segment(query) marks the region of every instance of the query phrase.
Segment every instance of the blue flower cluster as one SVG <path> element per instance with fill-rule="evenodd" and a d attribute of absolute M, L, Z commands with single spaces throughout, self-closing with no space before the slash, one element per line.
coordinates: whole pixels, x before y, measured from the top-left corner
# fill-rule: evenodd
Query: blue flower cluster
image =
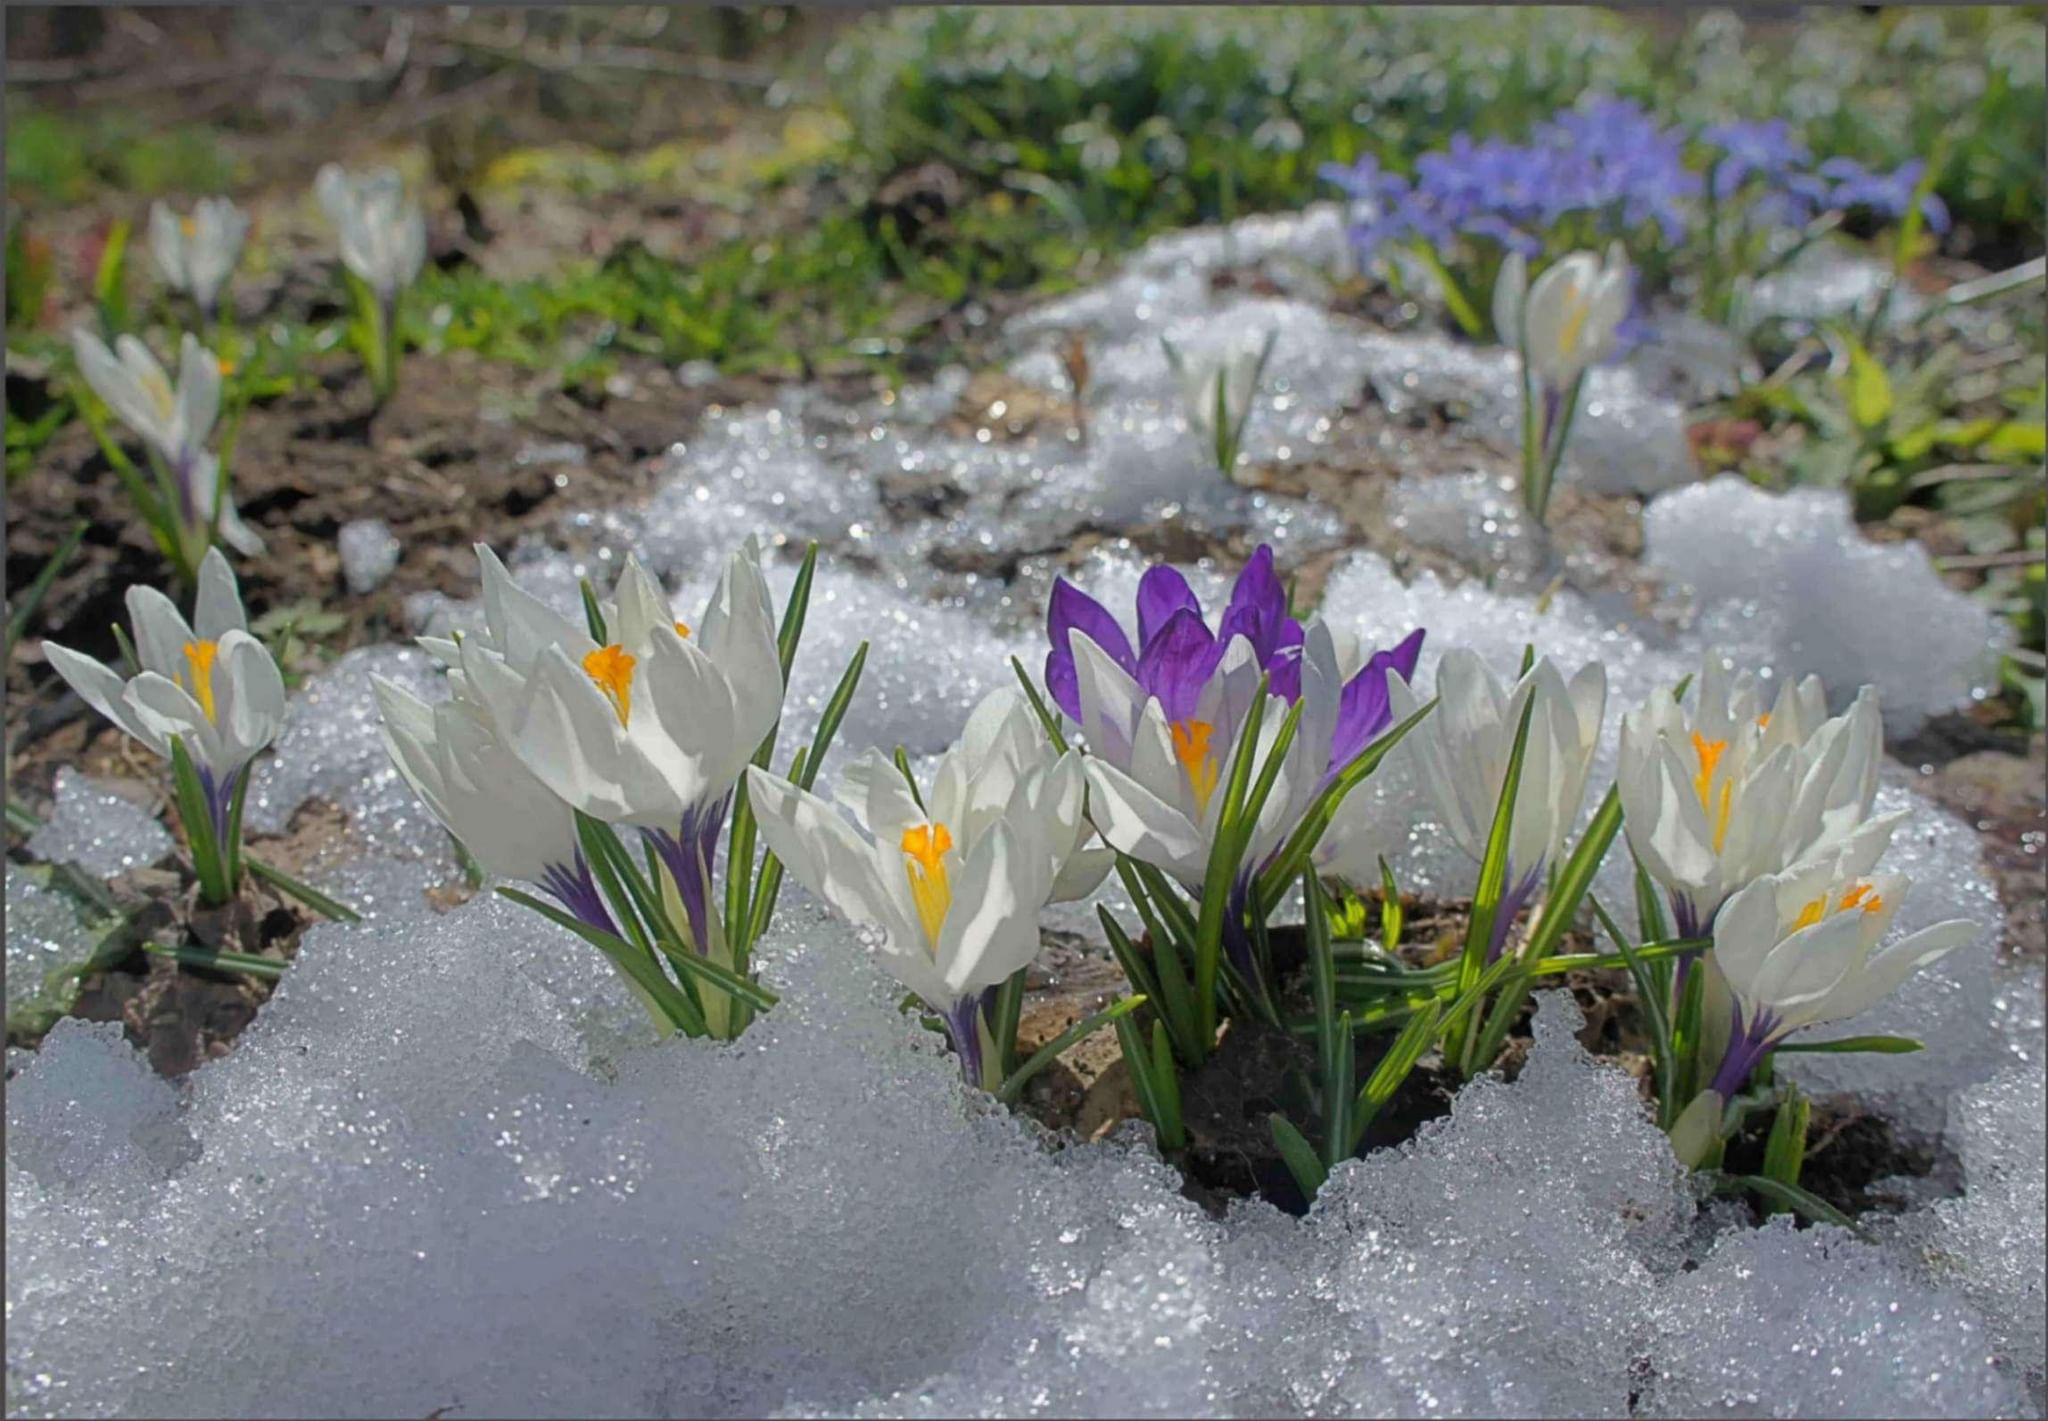
<path fill-rule="evenodd" d="M 1925 165 L 1916 159 L 1889 175 L 1873 174 L 1851 160 L 1833 157 L 1814 166 L 1811 154 L 1782 120 L 1723 124 L 1704 130 L 1690 163 L 1685 130 L 1664 126 L 1633 101 L 1607 99 L 1559 112 L 1520 143 L 1455 135 L 1446 149 L 1420 155 L 1412 178 L 1387 171 L 1369 154 L 1352 167 L 1326 165 L 1322 175 L 1368 205 L 1370 215 L 1353 233 L 1361 258 L 1368 258 L 1389 242 L 1417 240 L 1442 253 L 1460 238 L 1484 239 L 1534 258 L 1543 250 L 1546 236 L 1568 217 L 1579 220 L 1579 241 L 1628 236 L 1654 225 L 1665 248 L 1683 245 L 1693 228 L 1710 180 L 1716 200 L 1748 202 L 1749 222 L 1801 227 L 1823 212 L 1862 208 L 1892 220 L 1906 212 Z M 1930 197 L 1922 210 L 1931 230 L 1946 231 L 1949 216 L 1939 199 Z"/>

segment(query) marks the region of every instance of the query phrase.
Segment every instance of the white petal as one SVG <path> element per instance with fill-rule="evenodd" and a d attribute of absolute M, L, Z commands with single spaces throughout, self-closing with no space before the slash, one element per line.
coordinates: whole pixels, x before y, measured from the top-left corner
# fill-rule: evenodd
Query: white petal
<path fill-rule="evenodd" d="M 247 624 L 236 578 L 226 558 L 217 548 L 209 549 L 200 566 L 194 628 L 200 639 L 217 640 L 230 630 L 248 631 Z"/>

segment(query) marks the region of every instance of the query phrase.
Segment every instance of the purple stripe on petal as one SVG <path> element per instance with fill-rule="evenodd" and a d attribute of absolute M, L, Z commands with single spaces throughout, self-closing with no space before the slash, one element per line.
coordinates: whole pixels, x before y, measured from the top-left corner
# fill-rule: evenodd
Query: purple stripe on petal
<path fill-rule="evenodd" d="M 1135 675 L 1139 685 L 1147 695 L 1158 698 L 1168 722 L 1186 720 L 1194 714 L 1203 688 L 1207 685 L 1221 659 L 1225 644 L 1210 632 L 1198 610 L 1184 608 L 1172 614 L 1146 646 Z"/>
<path fill-rule="evenodd" d="M 711 869 L 730 796 L 687 810 L 676 835 L 660 829 L 642 829 L 642 836 L 655 850 L 674 879 L 686 912 L 693 948 L 701 954 L 708 945 L 708 912 L 712 894 Z"/>
<path fill-rule="evenodd" d="M 584 856 L 578 850 L 572 865 L 551 864 L 538 881 L 540 886 L 560 901 L 565 909 L 585 925 L 616 936 L 618 931 Z"/>
<path fill-rule="evenodd" d="M 1051 646 L 1044 669 L 1047 689 L 1060 709 L 1072 720 L 1082 720 L 1077 676 L 1069 633 L 1076 629 L 1086 634 L 1128 672 L 1136 673 L 1136 659 L 1123 628 L 1106 608 L 1061 577 L 1055 581 L 1050 598 L 1048 629 Z"/>
<path fill-rule="evenodd" d="M 1137 593 L 1137 614 L 1140 646 L 1149 645 L 1173 614 L 1184 609 L 1201 616 L 1200 603 L 1181 574 L 1172 567 L 1162 565 L 1150 569 L 1142 576 Z"/>
<path fill-rule="evenodd" d="M 994 1000 L 994 988 L 963 998 L 938 1013 L 957 1054 L 964 1079 L 969 1086 L 980 1088 L 982 1082 L 983 1063 L 981 1039 L 977 1021 L 987 1004 Z"/>

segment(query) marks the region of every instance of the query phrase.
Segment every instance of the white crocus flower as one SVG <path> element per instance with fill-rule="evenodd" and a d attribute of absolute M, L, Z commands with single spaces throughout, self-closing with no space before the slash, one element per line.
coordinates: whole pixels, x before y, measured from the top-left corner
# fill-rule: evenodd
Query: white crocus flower
<path fill-rule="evenodd" d="M 629 557 L 606 625 L 610 642 L 599 646 L 584 626 L 550 610 L 514 584 L 500 563 L 482 547 L 487 633 L 463 638 L 453 654 L 500 739 L 538 779 L 572 807 L 608 823 L 638 827 L 660 854 L 682 899 L 694 944 L 709 951 L 709 868 L 735 783 L 781 713 L 783 686 L 774 618 L 757 548 L 751 542 L 734 556 L 696 627 L 675 620 L 659 583 Z"/>
<path fill-rule="evenodd" d="M 221 362 L 189 333 L 183 335 L 177 384 L 142 342 L 130 334 L 119 335 L 113 349 L 81 327 L 73 331 L 73 347 L 79 370 L 91 390 L 144 442 L 152 457 L 164 466 L 177 505 L 168 511 L 187 535 L 210 527 L 221 491 L 219 460 L 206 447 L 221 406 Z M 231 503 L 219 506 L 218 532 L 228 544 L 246 556 L 259 556 L 267 549 L 263 539 L 242 521 Z"/>
<path fill-rule="evenodd" d="M 1965 920 L 1944 921 L 1888 943 L 1884 940 L 1910 882 L 1903 873 L 1871 871 L 1882 845 L 1858 844 L 1784 872 L 1761 877 L 1732 896 L 1716 920 L 1708 963 L 1734 1005 L 1727 1048 L 1710 1088 L 1725 1101 L 1738 1092 L 1759 1060 L 1793 1031 L 1858 1015 L 1889 996 L 1904 980 L 1976 935 L 1977 925 Z"/>
<path fill-rule="evenodd" d="M 1524 707 L 1534 702 L 1508 838 L 1507 883 L 1489 959 L 1498 956 L 1515 915 L 1526 904 L 1561 851 L 1581 808 L 1604 712 L 1606 688 L 1604 667 L 1597 660 L 1582 667 L 1568 682 L 1549 658 L 1539 658 L 1511 688 L 1504 687 L 1476 654 L 1460 647 L 1444 654 L 1437 673 L 1438 709 L 1395 751 L 1415 763 L 1438 818 L 1456 843 L 1476 864 L 1483 861 Z M 1402 678 L 1389 676 L 1389 695 L 1396 722 L 1416 713 L 1422 703 Z"/>
<path fill-rule="evenodd" d="M 1874 691 L 1865 686 L 1845 715 L 1827 718 L 1823 688 L 1815 677 L 1784 685 L 1767 709 L 1757 679 L 1747 672 L 1732 677 L 1710 651 L 1696 680 L 1691 713 L 1662 692 L 1622 719 L 1618 782 L 1629 841 L 1637 857 L 1668 894 L 1680 937 L 1704 936 L 1728 897 L 1752 882 L 1858 841 L 1882 851 L 1900 815 L 1872 817 L 1882 746 L 1881 720 Z"/>
<path fill-rule="evenodd" d="M 46 640 L 42 648 L 51 666 L 94 709 L 160 756 L 171 758 L 173 739 L 182 739 L 205 788 L 220 828 L 240 777 L 254 756 L 273 741 L 284 723 L 285 693 L 281 675 L 267 648 L 249 634 L 235 576 L 217 548 L 207 553 L 200 566 L 194 624 L 188 624 L 171 600 L 152 587 L 130 587 L 126 599 L 139 671 L 130 679 L 93 658 Z"/>
<path fill-rule="evenodd" d="M 196 202 L 189 216 L 179 217 L 165 202 L 152 203 L 149 230 L 150 251 L 164 282 L 175 291 L 189 295 L 208 316 L 216 315 L 220 297 L 238 262 L 249 227 L 249 217 L 227 198 L 204 198 Z"/>
<path fill-rule="evenodd" d="M 1256 400 L 1274 339 L 1270 333 L 1259 340 L 1237 339 L 1210 356 L 1190 359 L 1170 343 L 1162 342 L 1177 383 L 1188 422 L 1223 472 L 1228 473 L 1241 444 L 1242 434 Z"/>
<path fill-rule="evenodd" d="M 1080 848 L 1089 833 L 1083 814 L 1086 784 L 1077 751 L 1055 757 L 1021 699 L 998 691 L 977 708 L 960 743 L 944 756 L 929 788 L 919 796 L 890 761 L 872 749 L 841 776 L 838 798 L 852 822 L 830 802 L 756 767 L 749 771 L 749 797 L 766 843 L 802 883 L 852 921 L 879 930 L 881 965 L 943 1017 L 969 1081 L 985 1084 L 984 1049 L 986 995 L 1031 962 L 1039 949 L 1038 914 L 1045 904 L 1090 893 L 1110 865 L 1107 853 Z"/>
<path fill-rule="evenodd" d="M 553 893 L 578 918 L 605 931 L 616 932 L 582 854 L 572 810 L 520 762 L 498 736 L 487 710 L 467 694 L 460 671 L 450 672 L 452 699 L 430 705 L 384 677 L 372 677 L 385 746 L 397 769 L 436 817 L 464 846 L 484 871 L 496 877 L 530 881 Z"/>
<path fill-rule="evenodd" d="M 346 269 L 370 287 L 387 310 L 400 292 L 416 278 L 425 259 L 425 222 L 417 204 L 406 197 L 399 173 L 386 167 L 355 175 L 330 162 L 321 168 L 316 178 L 316 193 L 321 206 L 338 233 L 340 257 Z"/>
<path fill-rule="evenodd" d="M 140 339 L 123 333 L 111 349 L 93 333 L 79 327 L 73 331 L 73 346 L 80 373 L 94 393 L 173 470 L 189 469 L 204 451 L 222 403 L 220 361 L 189 333 L 182 338 L 177 385 Z"/>
<path fill-rule="evenodd" d="M 1575 252 L 1550 265 L 1529 285 L 1522 254 L 1513 252 L 1503 263 L 1495 288 L 1493 314 L 1501 340 L 1520 349 L 1536 382 L 1544 389 L 1561 392 L 1569 389 L 1586 370 L 1608 358 L 1616 348 L 1618 329 L 1628 313 L 1630 267 L 1618 242 L 1610 246 L 1604 263 L 1591 252 Z"/>
<path fill-rule="evenodd" d="M 1513 252 L 1504 260 L 1494 289 L 1493 314 L 1498 338 L 1519 351 L 1522 364 L 1523 494 L 1525 503 L 1540 522 L 1545 518 L 1550 494 L 1579 401 L 1581 384 L 1589 368 L 1613 355 L 1629 304 L 1630 269 L 1619 243 L 1611 245 L 1604 264 L 1589 252 L 1576 252 L 1547 267 L 1530 285 L 1524 256 Z"/>

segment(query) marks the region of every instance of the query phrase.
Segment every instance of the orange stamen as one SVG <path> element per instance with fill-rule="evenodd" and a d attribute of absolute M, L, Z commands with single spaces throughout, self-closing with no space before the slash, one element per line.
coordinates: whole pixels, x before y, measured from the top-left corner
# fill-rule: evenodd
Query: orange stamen
<path fill-rule="evenodd" d="M 583 668 L 612 704 L 622 727 L 628 725 L 630 708 L 630 694 L 637 658 L 618 645 L 609 645 L 587 654 L 582 661 Z"/>
<path fill-rule="evenodd" d="M 1187 774 L 1200 810 L 1204 812 L 1219 780 L 1220 769 L 1209 749 L 1215 726 L 1203 720 L 1175 721 L 1170 727 L 1176 757 Z"/>

